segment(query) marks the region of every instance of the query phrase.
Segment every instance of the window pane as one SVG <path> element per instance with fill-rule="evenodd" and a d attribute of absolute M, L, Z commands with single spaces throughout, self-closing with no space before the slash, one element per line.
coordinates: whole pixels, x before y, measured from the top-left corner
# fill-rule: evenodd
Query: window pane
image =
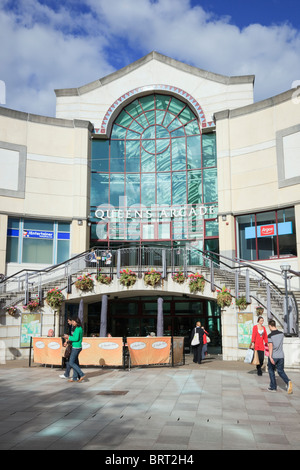
<path fill-rule="evenodd" d="M 266 259 L 273 258 L 274 256 L 278 257 L 277 248 L 276 225 L 276 221 L 275 210 L 270 212 L 262 213 L 256 215 L 257 223 L 257 235 L 258 255 L 258 259 Z"/>
<path fill-rule="evenodd" d="M 23 256 L 22 263 L 33 263 L 52 264 L 53 260 L 53 240 L 37 239 L 23 238 Z"/>
<path fill-rule="evenodd" d="M 186 133 L 189 135 L 200 135 L 200 131 L 198 123 L 196 119 L 195 120 L 191 122 L 185 126 Z"/>
<path fill-rule="evenodd" d="M 110 204 L 114 206 L 115 207 L 119 207 L 119 199 L 120 197 L 124 197 L 124 175 L 122 174 L 111 174 L 110 185 Z"/>
<path fill-rule="evenodd" d="M 215 202 L 216 202 L 218 198 L 217 187 L 217 170 L 218 169 L 215 168 L 211 169 L 207 169 L 203 170 L 203 183 L 204 203 Z"/>
<path fill-rule="evenodd" d="M 187 153 L 188 165 L 188 169 L 201 168 L 201 145 L 200 136 L 196 136 L 194 137 L 188 137 L 187 140 Z"/>
<path fill-rule="evenodd" d="M 188 172 L 188 203 L 191 204 L 201 204 L 202 202 L 202 174 L 201 170 L 199 171 Z"/>
<path fill-rule="evenodd" d="M 128 127 L 132 120 L 132 118 L 124 109 L 120 114 L 115 121 L 115 123 L 122 125 L 124 127 Z"/>
<path fill-rule="evenodd" d="M 140 105 L 138 100 L 136 100 L 134 101 L 126 107 L 126 111 L 134 118 L 142 112 L 142 109 Z"/>
<path fill-rule="evenodd" d="M 207 167 L 216 166 L 217 162 L 216 161 L 216 139 L 215 134 L 203 134 L 202 136 L 202 140 L 203 162 L 203 167 Z"/>
<path fill-rule="evenodd" d="M 149 109 L 154 109 L 154 96 L 152 95 L 148 95 L 150 96 L 141 97 L 139 100 L 144 111 L 151 110 Z"/>
<path fill-rule="evenodd" d="M 172 175 L 172 204 L 186 204 L 186 173 L 184 172 L 173 172 Z"/>
<path fill-rule="evenodd" d="M 184 124 L 195 119 L 195 115 L 192 112 L 187 106 L 180 114 L 179 117 L 180 121 Z"/>
<path fill-rule="evenodd" d="M 186 139 L 184 138 L 175 138 L 177 139 L 172 139 L 172 170 L 181 170 L 186 169 Z"/>
<path fill-rule="evenodd" d="M 127 132 L 127 128 L 119 126 L 115 124 L 113 127 L 111 137 L 111 139 L 121 139 L 125 138 L 126 132 Z"/>
<path fill-rule="evenodd" d="M 139 172 L 140 170 L 140 142 L 138 141 L 126 141 L 126 172 Z"/>
<path fill-rule="evenodd" d="M 50 231 L 53 231 L 53 222 L 36 220 L 29 219 L 25 219 L 24 222 L 24 229 L 28 230 L 32 229 L 30 230 Z"/>
<path fill-rule="evenodd" d="M 154 192 L 155 184 L 155 176 L 154 174 L 144 175 L 142 173 L 141 178 L 142 178 L 141 183 L 141 203 L 145 205 L 146 206 L 150 206 L 155 203 L 155 190 Z"/>
<path fill-rule="evenodd" d="M 237 217 L 238 244 L 238 257 L 245 260 L 256 260 L 256 250 L 255 227 L 255 217 L 253 213 L 252 215 L 248 215 Z"/>
<path fill-rule="evenodd" d="M 156 158 L 157 164 L 157 171 L 166 171 L 170 170 L 170 148 L 168 148 L 165 152 L 158 154 Z"/>
<path fill-rule="evenodd" d="M 214 220 L 210 221 L 206 221 L 205 224 L 205 236 L 209 237 L 218 236 L 218 224 L 217 220 Z"/>
<path fill-rule="evenodd" d="M 58 240 L 57 245 L 57 262 L 58 264 L 63 262 L 69 259 L 69 241 L 62 240 Z"/>
<path fill-rule="evenodd" d="M 166 110 L 170 101 L 170 97 L 168 96 L 162 95 L 158 94 L 160 95 L 156 95 L 156 109 L 159 109 Z"/>
<path fill-rule="evenodd" d="M 149 153 L 142 148 L 141 151 L 141 168 L 142 172 L 154 172 L 155 170 L 155 157 L 156 156 L 151 153 Z M 155 141 L 143 141 L 147 143 L 147 146 L 144 147 L 148 149 L 148 151 L 153 150 L 155 151 L 154 144 L 155 146 Z M 153 148 L 151 146 L 152 144 Z"/>
<path fill-rule="evenodd" d="M 58 231 L 65 232 L 70 232 L 70 223 L 58 222 Z"/>
<path fill-rule="evenodd" d="M 12 262 L 17 263 L 18 261 L 18 254 L 19 242 L 19 238 L 17 237 L 7 237 L 6 259 L 7 264 L 8 263 Z"/>
<path fill-rule="evenodd" d="M 20 221 L 19 219 L 11 218 L 9 216 L 8 221 L 8 228 L 14 228 L 19 229 L 19 221 Z"/>
<path fill-rule="evenodd" d="M 164 204 L 171 205 L 171 180 L 170 173 L 158 173 L 157 176 L 157 203 L 160 204 Z"/>
<path fill-rule="evenodd" d="M 130 206 L 133 204 L 139 204 L 140 202 L 140 175 L 138 174 L 131 174 L 126 176 L 126 187 L 127 205 Z"/>
<path fill-rule="evenodd" d="M 277 214 L 278 220 L 278 227 L 279 249 L 279 256 L 297 256 L 296 241 L 295 217 L 294 208 L 279 210 Z"/>
<path fill-rule="evenodd" d="M 109 179 L 108 174 L 95 173 L 91 173 L 91 200 L 90 202 L 91 206 L 97 206 L 103 204 L 107 204 L 109 199 L 108 200 Z"/>
<path fill-rule="evenodd" d="M 180 113 L 180 112 L 183 108 L 186 105 L 177 99 L 173 97 L 172 99 L 169 107 L 168 110 L 176 115 Z"/>
<path fill-rule="evenodd" d="M 108 171 L 109 169 L 109 140 L 93 140 L 92 143 L 92 150 L 91 154 L 92 158 L 92 171 Z"/>
<path fill-rule="evenodd" d="M 110 157 L 110 171 L 113 172 L 124 172 L 124 141 L 111 141 Z"/>

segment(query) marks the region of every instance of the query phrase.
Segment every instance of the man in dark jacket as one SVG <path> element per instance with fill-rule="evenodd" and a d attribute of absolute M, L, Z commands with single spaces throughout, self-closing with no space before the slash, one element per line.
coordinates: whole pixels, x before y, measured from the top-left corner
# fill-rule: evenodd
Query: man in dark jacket
<path fill-rule="evenodd" d="M 194 335 L 198 333 L 200 342 L 197 346 L 192 346 L 193 350 L 193 362 L 196 363 L 201 364 L 202 356 L 203 339 L 204 331 L 202 327 L 201 329 L 201 322 L 197 320 L 195 328 L 192 331 L 192 335 L 191 340 L 193 339 Z"/>

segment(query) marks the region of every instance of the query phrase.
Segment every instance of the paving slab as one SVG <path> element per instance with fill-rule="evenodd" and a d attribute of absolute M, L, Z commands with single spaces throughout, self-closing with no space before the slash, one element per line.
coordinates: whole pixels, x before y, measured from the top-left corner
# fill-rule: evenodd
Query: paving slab
<path fill-rule="evenodd" d="M 278 388 L 276 393 L 268 393 L 269 378 L 266 372 L 259 378 L 253 366 L 240 362 L 223 361 L 218 357 L 207 358 L 201 365 L 193 364 L 191 356 L 187 355 L 185 365 L 174 367 L 159 366 L 153 367 L 133 367 L 129 370 L 91 367 L 84 368 L 88 380 L 81 383 L 71 383 L 58 377 L 62 372 L 60 368 L 33 364 L 29 368 L 26 360 L 14 360 L 0 365 L 0 450 L 100 450 L 104 452 L 143 451 L 151 452 L 217 450 L 300 450 L 300 373 L 296 370 L 286 371 L 293 383 L 293 394 L 288 395 L 283 382 L 277 376 Z"/>

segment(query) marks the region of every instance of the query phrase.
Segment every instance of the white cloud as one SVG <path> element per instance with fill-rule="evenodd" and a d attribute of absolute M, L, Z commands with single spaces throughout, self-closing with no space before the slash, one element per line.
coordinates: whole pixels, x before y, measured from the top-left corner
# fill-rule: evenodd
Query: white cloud
<path fill-rule="evenodd" d="M 4 0 L 0 16 L 0 38 L 2 46 L 0 50 L 0 80 L 4 80 L 6 85 L 6 105 L 11 108 L 46 115 L 55 115 L 55 88 L 76 87 L 100 78 L 113 71 L 115 67 L 122 67 L 153 50 L 203 69 L 227 75 L 256 74 L 255 93 L 256 99 L 263 99 L 289 89 L 293 81 L 300 79 L 300 33 L 287 24 L 275 25 L 270 27 L 254 24 L 242 29 L 231 23 L 229 17 L 218 17 L 206 11 L 200 6 L 192 7 L 189 0 L 67 0 L 61 5 L 54 1 L 55 8 L 51 8 L 51 0 L 42 5 L 36 0 L 21 0 L 13 3 L 16 7 L 8 9 L 11 0 Z"/>

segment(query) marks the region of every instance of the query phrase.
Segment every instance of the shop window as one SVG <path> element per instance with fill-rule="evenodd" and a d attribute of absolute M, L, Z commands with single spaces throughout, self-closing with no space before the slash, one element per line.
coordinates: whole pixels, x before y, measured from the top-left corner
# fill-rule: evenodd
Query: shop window
<path fill-rule="evenodd" d="M 295 216 L 294 207 L 285 209 L 241 216 L 236 218 L 237 224 L 237 254 L 241 259 L 250 260 L 275 259 L 281 257 L 297 256 L 296 243 Z"/>
<path fill-rule="evenodd" d="M 7 252 L 6 261 L 9 263 L 29 263 L 52 264 L 60 263 L 68 259 L 70 255 L 70 223 L 49 221 L 33 219 L 20 219 L 8 218 L 7 243 Z"/>

